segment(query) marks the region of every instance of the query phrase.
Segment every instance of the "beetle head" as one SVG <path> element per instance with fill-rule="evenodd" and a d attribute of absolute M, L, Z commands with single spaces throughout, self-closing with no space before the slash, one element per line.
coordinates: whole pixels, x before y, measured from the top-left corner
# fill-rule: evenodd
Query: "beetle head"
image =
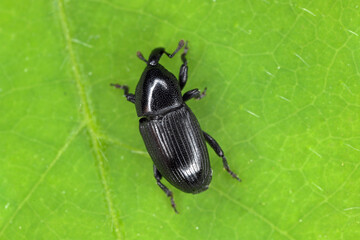
<path fill-rule="evenodd" d="M 151 53 L 147 62 L 149 66 L 150 65 L 154 66 L 157 65 L 160 59 L 164 53 L 166 53 L 164 48 L 155 48 Z"/>
<path fill-rule="evenodd" d="M 161 47 L 162 48 L 155 48 L 151 53 L 148 60 L 147 60 L 143 57 L 142 53 L 138 51 L 137 54 L 138 57 L 149 65 L 154 66 L 156 66 L 158 63 L 163 54 L 165 54 L 170 58 L 172 58 L 184 45 L 184 40 L 180 40 L 178 46 L 172 54 L 169 53 L 165 51 L 165 49 Z"/>

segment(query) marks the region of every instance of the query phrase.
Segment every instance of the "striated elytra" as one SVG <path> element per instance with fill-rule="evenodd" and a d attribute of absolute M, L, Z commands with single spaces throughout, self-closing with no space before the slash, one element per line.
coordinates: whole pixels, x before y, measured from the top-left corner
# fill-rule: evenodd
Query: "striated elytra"
<path fill-rule="evenodd" d="M 147 64 L 145 69 L 137 85 L 135 94 L 129 93 L 129 89 L 127 85 L 111 84 L 113 86 L 124 90 L 124 95 L 128 101 L 135 104 L 137 115 L 141 118 L 139 122 L 139 129 L 148 152 L 154 163 L 153 167 L 154 175 L 158 185 L 166 194 L 170 198 L 173 209 L 177 212 L 172 192 L 161 182 L 162 176 L 175 187 L 184 192 L 195 194 L 204 191 L 208 188 L 212 178 L 212 171 L 207 150 L 205 141 L 212 147 L 218 156 L 222 158 L 225 170 L 233 177 L 239 181 L 241 181 L 235 173 L 230 170 L 225 156 L 219 144 L 208 134 L 202 130 L 197 119 L 185 102 L 193 98 L 200 99 L 205 96 L 206 87 L 202 94 L 197 88 L 186 92 L 182 95 L 181 90 L 186 86 L 188 71 L 186 56 L 188 49 L 187 44 L 181 39 L 176 50 L 171 54 L 167 53 L 164 48 L 155 48 L 151 53 L 147 61 L 139 51 L 136 55 Z M 179 80 L 159 63 L 160 58 L 164 54 L 171 58 L 185 45 L 181 58 L 183 63 L 180 68 Z"/>

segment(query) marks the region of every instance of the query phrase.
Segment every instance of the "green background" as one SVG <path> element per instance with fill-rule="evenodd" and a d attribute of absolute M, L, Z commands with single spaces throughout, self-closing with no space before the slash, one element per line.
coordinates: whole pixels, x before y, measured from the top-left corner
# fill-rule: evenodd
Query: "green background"
<path fill-rule="evenodd" d="M 200 1 L 115 1 L 99 0 L 95 1 L 31 0 L 19 1 L 1 0 L 0 8 L 0 239 L 281 239 L 359 239 L 360 233 L 360 69 L 360 10 L 358 1 L 226 0 Z M 221 143 L 231 167 L 244 180 L 240 184 L 223 171 L 220 158 L 210 151 L 214 179 L 206 192 L 196 195 L 182 193 L 165 183 L 173 191 L 180 215 L 175 215 L 167 198 L 155 183 L 151 162 L 138 131 L 138 119 L 133 105 L 127 102 L 120 91 L 110 87 L 109 83 L 129 84 L 132 93 L 145 65 L 135 55 L 140 49 L 146 57 L 154 47 L 163 46 L 172 52 L 180 39 L 189 40 L 189 80 L 185 90 L 208 87 L 207 96 L 200 101 L 189 100 L 189 105 L 197 116 L 202 127 Z M 181 61 L 178 54 L 174 59 L 162 58 L 161 63 L 177 75 Z"/>

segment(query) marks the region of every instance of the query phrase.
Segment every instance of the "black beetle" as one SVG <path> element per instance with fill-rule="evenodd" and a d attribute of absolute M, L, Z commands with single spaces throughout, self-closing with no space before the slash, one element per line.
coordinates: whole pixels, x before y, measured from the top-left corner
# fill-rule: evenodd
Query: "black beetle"
<path fill-rule="evenodd" d="M 166 194 L 170 198 L 173 209 L 177 212 L 173 198 L 173 194 L 161 181 L 162 176 L 170 183 L 177 188 L 184 192 L 195 194 L 204 191 L 208 188 L 212 178 L 212 171 L 206 146 L 205 141 L 212 147 L 218 156 L 222 158 L 224 167 L 231 176 L 240 181 L 237 175 L 230 170 L 225 156 L 219 144 L 208 134 L 201 130 L 200 126 L 195 116 L 185 102 L 193 98 L 200 99 L 205 95 L 206 87 L 203 93 L 196 89 L 188 91 L 182 96 L 181 91 L 184 87 L 187 81 L 188 70 L 186 56 L 188 50 L 187 41 L 181 57 L 183 63 L 180 68 L 179 80 L 159 63 L 160 58 L 165 53 L 170 59 L 185 45 L 182 39 L 178 45 L 177 49 L 171 54 L 167 53 L 164 48 L 155 48 L 151 53 L 147 61 L 139 51 L 136 55 L 142 60 L 147 63 L 147 65 L 136 87 L 135 95 L 130 93 L 127 85 L 112 84 L 110 85 L 124 90 L 124 96 L 131 102 L 135 104 L 138 117 L 141 117 L 139 124 L 139 129 L 148 152 L 154 163 L 153 167 L 154 175 L 158 185 Z"/>

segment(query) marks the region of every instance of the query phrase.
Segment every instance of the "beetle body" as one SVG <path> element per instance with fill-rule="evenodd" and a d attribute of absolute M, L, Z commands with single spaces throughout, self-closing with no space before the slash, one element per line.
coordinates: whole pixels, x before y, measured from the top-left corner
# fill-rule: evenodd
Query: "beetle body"
<path fill-rule="evenodd" d="M 195 116 L 183 101 L 179 84 L 175 76 L 158 63 L 155 66 L 148 64 L 145 69 L 136 88 L 135 97 L 135 104 L 138 116 L 141 117 L 140 122 L 140 131 L 147 149 L 156 167 L 163 177 L 175 187 L 185 192 L 194 193 L 200 192 L 207 189 L 211 179 L 211 169 L 207 150 L 204 138 L 199 124 Z"/>
<path fill-rule="evenodd" d="M 111 85 L 124 90 L 124 94 L 127 100 L 135 104 L 137 115 L 141 118 L 139 121 L 139 129 L 148 152 L 153 160 L 154 166 L 154 176 L 160 188 L 170 197 L 173 208 L 177 212 L 172 192 L 161 182 L 162 176 L 175 187 L 184 192 L 191 193 L 198 193 L 208 189 L 210 183 L 212 178 L 212 171 L 206 146 L 206 141 L 223 160 L 223 166 L 233 177 L 240 181 L 236 174 L 231 171 L 221 148 L 217 142 L 208 134 L 201 129 L 198 121 L 193 113 L 185 102 L 191 98 L 200 99 L 204 96 L 205 91 L 201 94 L 198 89 L 191 90 L 182 95 L 181 92 L 185 85 L 187 80 L 187 62 L 185 56 L 188 49 L 186 43 L 184 52 L 181 56 L 183 63 L 180 69 L 179 80 L 159 63 L 160 58 L 164 54 L 171 58 L 183 47 L 185 41 L 181 40 L 176 50 L 171 54 L 167 53 L 164 48 L 155 48 L 151 53 L 147 61 L 139 51 L 137 56 L 148 64 L 147 65 L 138 83 L 134 94 L 128 93 L 128 87 L 124 85 L 112 84 Z"/>

